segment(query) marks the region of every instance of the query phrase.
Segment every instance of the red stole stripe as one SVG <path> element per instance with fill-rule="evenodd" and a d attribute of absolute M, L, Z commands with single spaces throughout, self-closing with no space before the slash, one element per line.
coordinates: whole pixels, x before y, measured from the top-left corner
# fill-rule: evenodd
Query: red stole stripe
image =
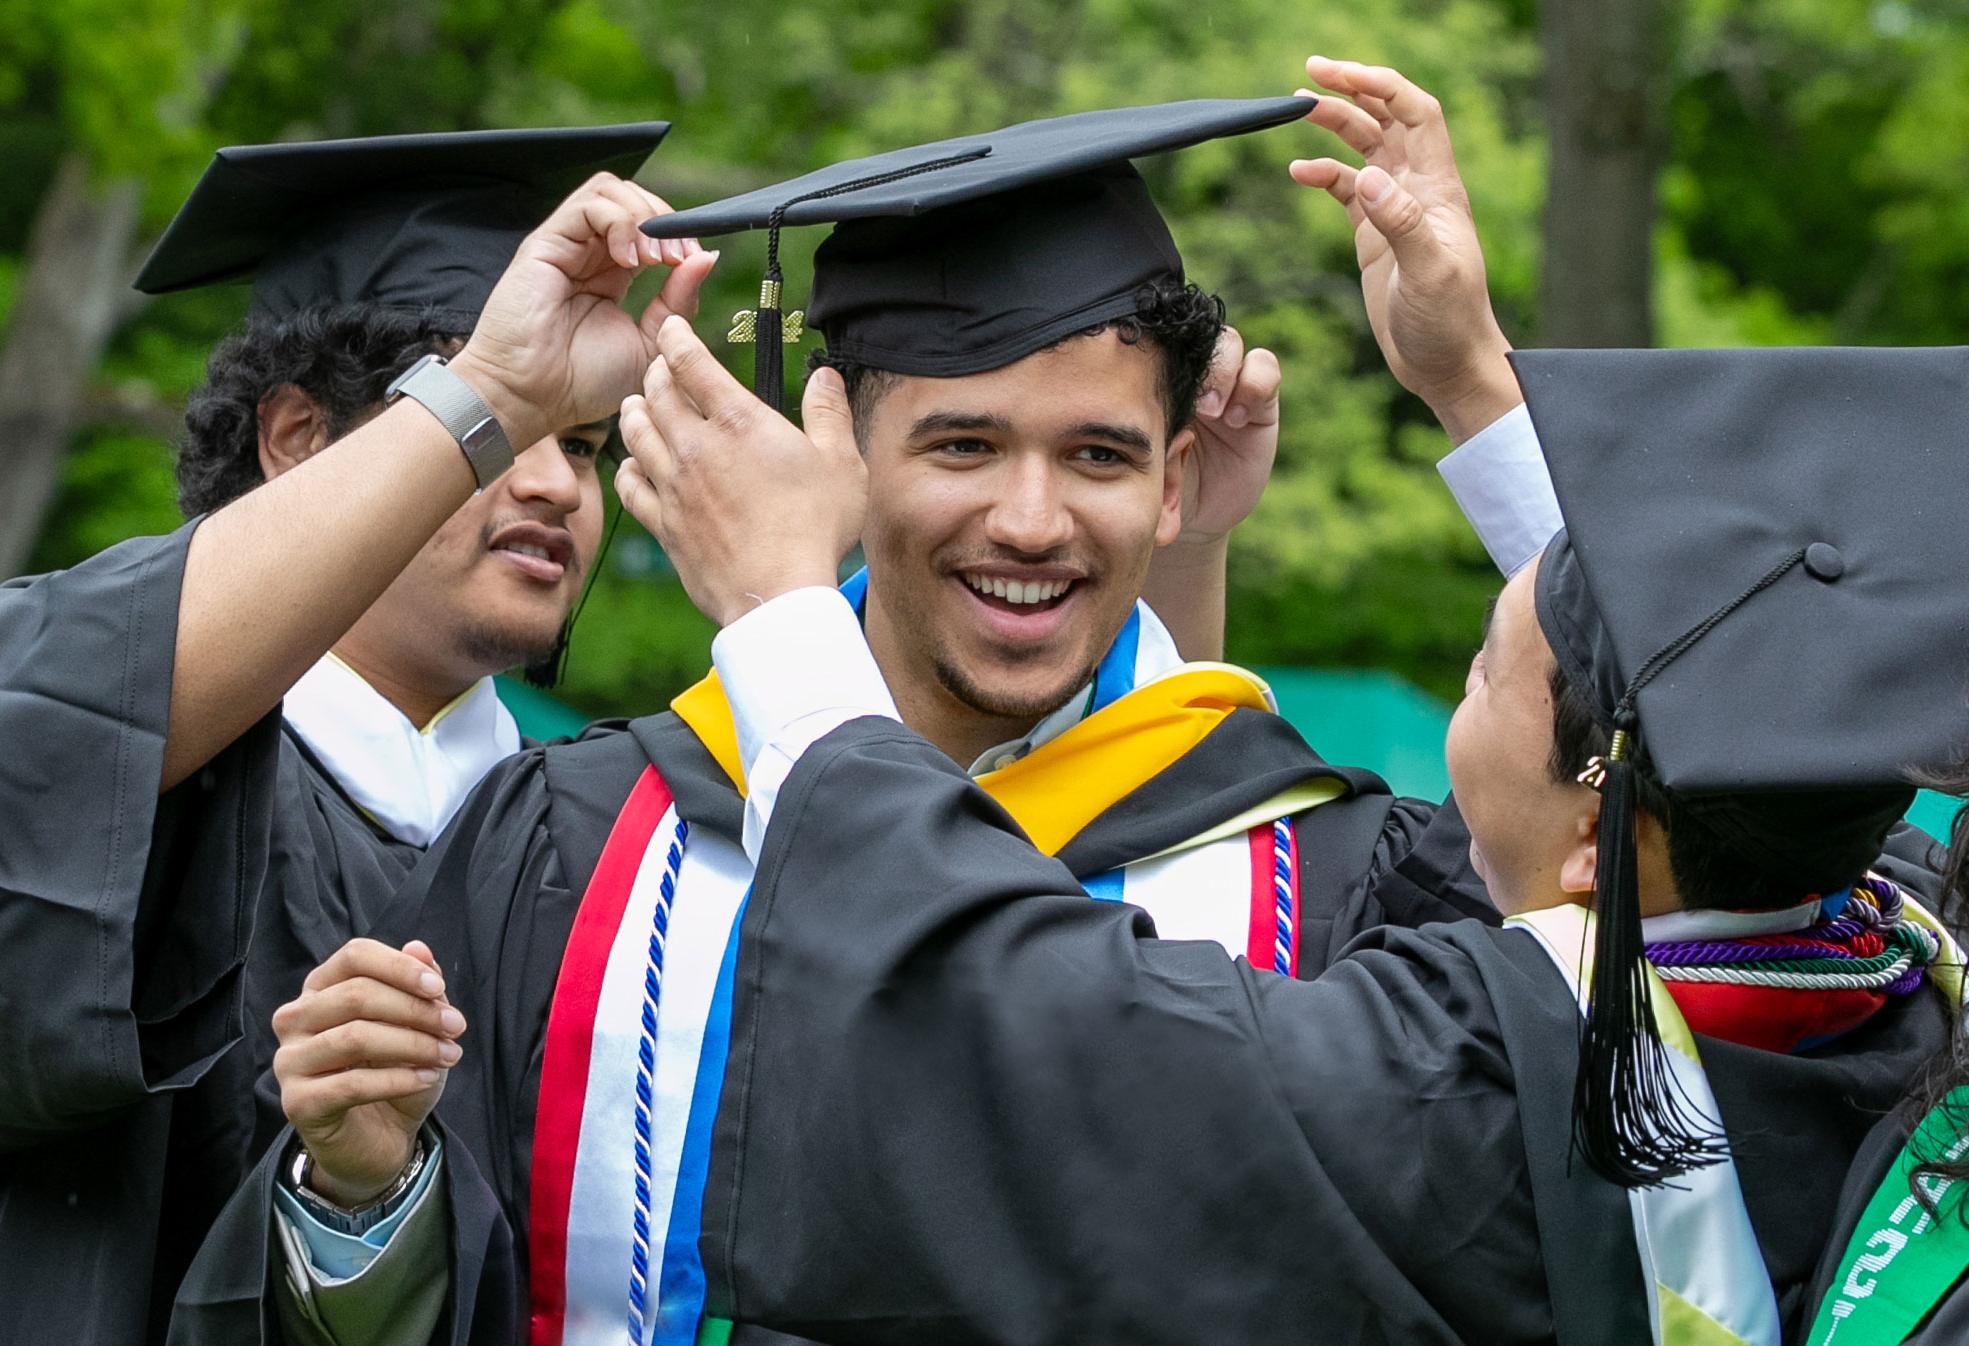
<path fill-rule="evenodd" d="M 611 831 L 578 910 L 563 959 L 550 1010 L 535 1123 L 530 1190 L 530 1346 L 561 1346 L 564 1324 L 567 1223 L 598 1003 L 610 952 L 639 869 L 653 833 L 672 804 L 672 794 L 652 764 L 638 778 Z"/>
<path fill-rule="evenodd" d="M 1268 822 L 1249 829 L 1248 836 L 1251 866 L 1251 884 L 1246 956 L 1253 966 L 1265 970 L 1276 970 L 1276 943 L 1278 932 L 1275 823 Z M 1296 829 L 1288 820 L 1290 885 L 1292 894 L 1292 917 L 1289 935 L 1289 975 L 1296 977 L 1299 965 L 1300 891 Z"/>

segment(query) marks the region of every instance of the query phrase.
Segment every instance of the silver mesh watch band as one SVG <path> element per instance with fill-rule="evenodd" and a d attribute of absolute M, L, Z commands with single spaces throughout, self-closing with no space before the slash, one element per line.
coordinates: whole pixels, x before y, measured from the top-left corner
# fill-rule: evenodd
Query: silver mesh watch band
<path fill-rule="evenodd" d="M 410 396 L 434 414 L 458 442 L 472 470 L 479 490 L 483 490 L 513 465 L 514 452 L 504 430 L 488 406 L 466 382 L 448 369 L 444 357 L 434 353 L 424 356 L 389 385 L 384 399 L 387 405 L 401 396 Z"/>

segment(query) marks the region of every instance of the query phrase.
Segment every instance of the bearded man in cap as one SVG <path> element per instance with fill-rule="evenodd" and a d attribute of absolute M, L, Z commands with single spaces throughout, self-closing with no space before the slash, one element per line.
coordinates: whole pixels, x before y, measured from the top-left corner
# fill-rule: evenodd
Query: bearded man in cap
<path fill-rule="evenodd" d="M 824 600 L 864 619 L 902 713 L 1016 810 L 1035 844 L 1071 863 L 1089 895 L 1146 907 L 1162 925 L 1308 977 L 1364 925 L 1487 913 L 1453 809 L 1394 799 L 1375 776 L 1323 763 L 1271 711 L 1263 685 L 1237 669 L 1181 665 L 1173 640 L 1140 597 L 1156 551 L 1182 534 L 1185 467 L 1212 419 L 1271 430 L 1277 367 L 1259 353 L 1240 359 L 1214 299 L 1187 282 L 1166 227 L 1126 158 L 1301 118 L 1304 100 L 1271 99 L 1089 113 L 846 165 L 648 228 L 711 233 L 780 226 L 839 220 L 817 257 L 812 319 L 827 339 L 826 364 L 807 384 L 807 426 L 865 451 L 877 495 L 864 536 L 869 570 Z M 743 842 L 750 731 L 713 678 L 626 731 L 521 757 L 486 781 L 376 936 L 432 940 L 479 1031 L 433 1131 L 416 1127 L 460 1052 L 457 1026 L 385 943 L 360 940 L 334 955 L 280 1015 L 279 1083 L 304 1143 L 275 1147 L 208 1246 L 180 1304 L 189 1340 L 238 1339 L 277 1312 L 290 1335 L 346 1341 L 419 1336 L 444 1315 L 458 1338 L 503 1341 L 530 1319 L 535 1338 L 576 1342 L 632 1331 L 668 1342 L 696 1334 L 704 1282 L 696 1226 L 724 1066 L 737 924 L 755 875 Z M 790 322 L 772 276 L 735 329 L 761 342 L 755 387 L 771 401 Z M 682 323 L 670 323 L 649 392 L 722 377 Z M 778 630 L 770 660 L 789 681 L 825 676 L 798 630 Z M 770 429 L 769 409 L 746 400 L 723 408 L 731 426 Z M 806 518 L 751 518 L 758 537 L 814 533 Z M 448 1288 L 423 1259 L 449 1242 L 464 1273 Z M 341 987 L 378 982 L 393 992 L 359 1007 Z M 618 479 L 633 510 L 647 507 L 635 474 Z"/>

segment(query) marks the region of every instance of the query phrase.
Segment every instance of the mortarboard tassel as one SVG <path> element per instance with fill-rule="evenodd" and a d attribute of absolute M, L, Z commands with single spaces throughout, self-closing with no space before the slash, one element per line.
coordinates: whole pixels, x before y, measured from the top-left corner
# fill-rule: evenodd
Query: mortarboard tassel
<path fill-rule="evenodd" d="M 1594 959 L 1574 1097 L 1574 1142 L 1592 1170 L 1625 1188 L 1653 1186 L 1725 1157 L 1717 1122 L 1699 1112 L 1683 1091 L 1659 1035 L 1643 941 L 1635 848 L 1635 718 L 1631 705 L 1623 705 L 1608 754 L 1594 770 L 1601 795 L 1595 887 L 1596 924 Z"/>
<path fill-rule="evenodd" d="M 523 665 L 522 678 L 527 685 L 543 691 L 555 690 L 563 678 L 573 630 L 583 611 L 601 571 L 623 512 L 618 502 L 575 607 L 563 622 L 552 649 Z"/>
<path fill-rule="evenodd" d="M 1705 1115 L 1687 1095 L 1660 1038 L 1642 932 L 1635 833 L 1638 783 L 1635 778 L 1639 733 L 1636 698 L 1646 684 L 1746 601 L 1776 582 L 1806 557 L 1801 547 L 1747 589 L 1647 660 L 1626 688 L 1614 710 L 1614 732 L 1608 753 L 1580 777 L 1601 792 L 1595 883 L 1595 949 L 1575 1085 L 1573 1131 L 1575 1148 L 1597 1174 L 1625 1188 L 1655 1187 L 1727 1157 L 1727 1146 L 1718 1121 Z"/>
<path fill-rule="evenodd" d="M 805 314 L 799 310 L 782 316 L 783 276 L 779 260 L 780 233 L 786 213 L 795 205 L 888 184 L 984 158 L 992 152 L 987 145 L 966 152 L 899 168 L 838 184 L 789 199 L 775 207 L 768 218 L 767 262 L 757 309 L 737 312 L 726 340 L 734 343 L 755 342 L 754 393 L 774 411 L 784 411 L 784 344 L 802 339 Z"/>

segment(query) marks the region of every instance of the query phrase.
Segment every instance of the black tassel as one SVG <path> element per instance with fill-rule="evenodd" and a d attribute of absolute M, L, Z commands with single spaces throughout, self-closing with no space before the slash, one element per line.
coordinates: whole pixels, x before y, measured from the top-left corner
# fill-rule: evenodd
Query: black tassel
<path fill-rule="evenodd" d="M 573 623 L 571 615 L 561 626 L 552 649 L 524 664 L 522 672 L 523 681 L 530 686 L 543 691 L 550 691 L 557 687 L 565 671 L 565 663 Z"/>
<path fill-rule="evenodd" d="M 904 166 L 793 197 L 775 207 L 768 217 L 766 265 L 758 307 L 750 312 L 739 310 L 727 339 L 737 343 L 755 341 L 754 393 L 774 411 L 784 412 L 784 342 L 789 338 L 797 343 L 801 338 L 801 314 L 796 311 L 789 322 L 782 310 L 783 277 L 779 261 L 780 232 L 788 210 L 801 203 L 835 197 L 876 186 L 890 184 L 988 157 L 992 150 L 986 145 L 938 159 Z"/>
<path fill-rule="evenodd" d="M 1695 1169 L 1717 1163 L 1728 1155 L 1720 1127 L 1689 1099 L 1673 1070 L 1654 1015 L 1642 933 L 1635 837 L 1634 716 L 1630 707 L 1617 712 L 1614 743 L 1603 762 L 1595 887 L 1597 914 L 1594 962 L 1574 1096 L 1574 1145 L 1594 1172 L 1625 1188 L 1658 1186 Z"/>
<path fill-rule="evenodd" d="M 756 311 L 754 391 L 774 412 L 782 412 L 784 398 L 783 342 L 781 299 L 783 285 L 776 261 L 761 288 L 760 304 Z M 775 227 L 771 246 L 776 253 L 777 231 Z"/>
<path fill-rule="evenodd" d="M 623 512 L 618 502 L 610 518 L 601 544 L 574 608 L 558 632 L 554 646 L 550 650 L 525 664 L 522 671 L 523 682 L 542 691 L 553 691 L 564 677 L 572 632 L 584 609 L 608 555 Z"/>

